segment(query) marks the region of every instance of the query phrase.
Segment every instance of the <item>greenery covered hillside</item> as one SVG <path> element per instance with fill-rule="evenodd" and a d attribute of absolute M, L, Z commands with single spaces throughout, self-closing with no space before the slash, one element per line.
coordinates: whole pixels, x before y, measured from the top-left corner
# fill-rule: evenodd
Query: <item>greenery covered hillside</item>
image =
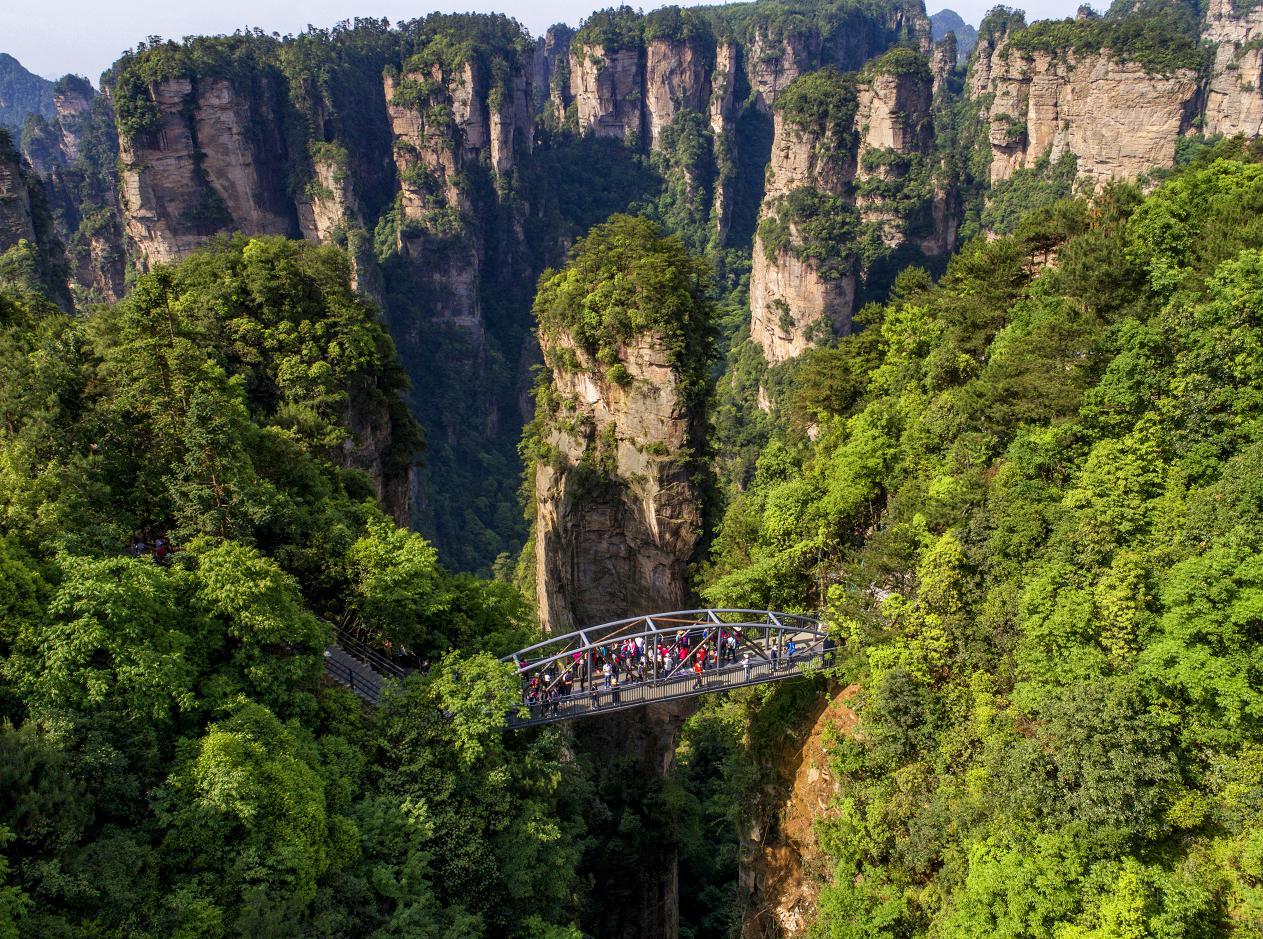
<path fill-rule="evenodd" d="M 838 676 L 860 684 L 859 727 L 832 750 L 841 794 L 816 831 L 831 866 L 814 933 L 822 937 L 1181 937 L 1260 934 L 1263 929 L 1263 408 L 1263 171 L 1257 151 L 1225 144 L 1143 197 L 1133 187 L 1110 187 L 1092 204 L 1067 200 L 1026 219 L 1010 238 L 967 245 L 937 286 L 916 272 L 904 273 L 889 304 L 866 310 L 864 332 L 802 358 L 780 403 L 781 429 L 761 454 L 753 483 L 731 501 L 704 592 L 713 603 L 810 610 L 823 605 L 853 654 Z"/>
<path fill-rule="evenodd" d="M 547 924 L 572 920 L 576 888 L 572 857 L 582 843 L 563 836 L 576 817 L 555 737 L 504 736 L 501 716 L 516 700 L 515 681 L 492 656 L 525 640 L 530 617 L 522 599 L 507 587 L 444 573 L 428 543 L 382 516 L 363 473 L 336 468 L 327 455 L 343 439 L 348 390 L 372 382 L 393 410 L 402 391 L 392 345 L 369 306 L 350 293 L 344 254 L 281 239 L 235 240 L 140 278 L 126 301 L 74 320 L 33 295 L 0 293 L 0 779 L 0 936 L 385 936 L 572 935 Z M 369 719 L 357 698 L 322 682 L 322 656 L 334 623 L 406 644 L 435 663 L 427 677 L 410 680 Z"/>

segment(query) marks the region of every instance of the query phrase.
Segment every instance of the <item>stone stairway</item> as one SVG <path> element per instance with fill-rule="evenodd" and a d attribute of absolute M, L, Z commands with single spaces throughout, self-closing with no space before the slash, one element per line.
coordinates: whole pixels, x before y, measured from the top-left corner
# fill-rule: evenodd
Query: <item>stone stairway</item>
<path fill-rule="evenodd" d="M 326 673 L 336 682 L 345 686 L 369 704 L 377 704 L 383 687 L 387 679 L 335 642 L 325 651 L 324 660 Z"/>

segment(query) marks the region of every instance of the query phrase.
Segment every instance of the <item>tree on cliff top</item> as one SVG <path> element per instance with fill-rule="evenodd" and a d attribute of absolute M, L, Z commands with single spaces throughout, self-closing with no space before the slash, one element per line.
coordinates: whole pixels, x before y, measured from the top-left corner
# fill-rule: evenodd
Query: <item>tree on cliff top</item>
<path fill-rule="evenodd" d="M 714 306 L 709 298 L 710 276 L 706 263 L 690 253 L 677 236 L 665 236 L 656 224 L 642 217 L 615 215 L 576 243 L 564 270 L 544 272 L 534 307 L 542 338 L 563 331 L 605 365 L 614 365 L 621 349 L 641 337 L 658 336 L 667 350 L 687 398 L 693 400 L 705 392 L 715 344 Z"/>

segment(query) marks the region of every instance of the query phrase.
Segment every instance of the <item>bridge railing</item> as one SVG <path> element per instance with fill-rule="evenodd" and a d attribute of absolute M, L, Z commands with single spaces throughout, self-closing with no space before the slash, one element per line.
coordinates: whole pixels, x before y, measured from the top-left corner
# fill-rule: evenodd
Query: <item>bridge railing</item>
<path fill-rule="evenodd" d="M 354 636 L 343 628 L 335 626 L 335 642 L 348 653 L 386 678 L 404 678 L 411 672 L 391 659 L 383 652 L 370 646 Z"/>
<path fill-rule="evenodd" d="M 753 659 L 749 664 L 730 663 L 697 673 L 678 674 L 658 679 L 648 678 L 644 681 L 619 681 L 608 686 L 598 677 L 591 687 L 561 696 L 557 700 L 522 706 L 525 713 L 511 713 L 508 721 L 511 727 L 529 727 L 631 708 L 647 704 L 693 697 L 708 693 L 792 678 L 832 662 L 834 651 L 831 643 L 824 642 L 793 656 L 766 661 Z"/>
<path fill-rule="evenodd" d="M 324 658 L 324 669 L 333 680 L 342 685 L 362 699 L 370 704 L 376 705 L 380 697 L 381 687 L 381 680 L 368 678 L 358 673 L 348 665 L 326 654 Z"/>

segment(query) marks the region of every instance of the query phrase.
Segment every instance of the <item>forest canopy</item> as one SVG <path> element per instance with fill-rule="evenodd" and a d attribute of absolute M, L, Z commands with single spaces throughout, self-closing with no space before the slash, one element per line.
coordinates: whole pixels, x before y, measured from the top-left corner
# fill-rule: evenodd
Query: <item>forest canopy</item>
<path fill-rule="evenodd" d="M 1262 843 L 1263 658 L 1259 638 L 1263 534 L 1258 470 L 1263 444 L 1263 228 L 1263 165 L 1238 143 L 1211 149 L 1144 198 L 1136 188 L 1115 183 L 1090 202 L 1065 199 L 1026 215 L 1008 238 L 966 244 L 937 285 L 913 270 L 900 277 L 890 302 L 865 314 L 866 329 L 794 363 L 775 432 L 748 487 L 734 496 L 721 525 L 704 593 L 712 604 L 795 610 L 824 609 L 852 655 L 838 676 L 861 687 L 856 734 L 838 740 L 833 758 L 841 795 L 816 830 L 833 872 L 820 897 L 818 936 L 1201 936 L 1251 933 L 1263 927 L 1258 846 Z"/>

